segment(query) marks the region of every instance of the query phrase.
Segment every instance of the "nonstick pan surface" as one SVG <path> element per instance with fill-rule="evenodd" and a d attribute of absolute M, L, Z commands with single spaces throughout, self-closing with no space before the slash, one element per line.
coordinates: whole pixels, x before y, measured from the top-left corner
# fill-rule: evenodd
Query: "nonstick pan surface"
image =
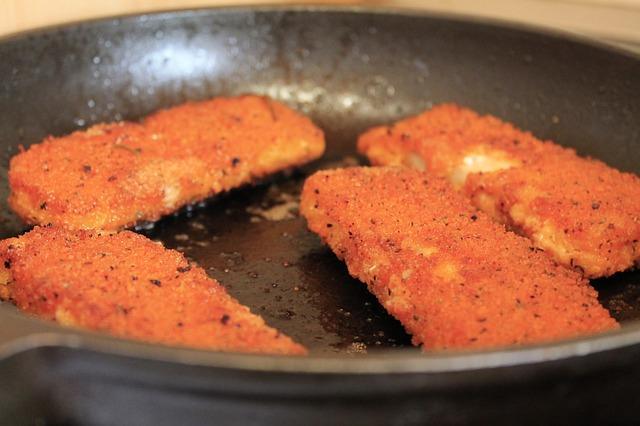
<path fill-rule="evenodd" d="M 295 209 L 303 178 L 316 169 L 366 163 L 354 153 L 356 136 L 370 125 L 387 123 L 442 102 L 455 102 L 508 120 L 542 138 L 549 138 L 626 171 L 640 173 L 640 59 L 614 48 L 564 35 L 456 18 L 364 10 L 303 7 L 198 10 L 116 18 L 47 29 L 4 39 L 0 44 L 0 144 L 2 150 L 0 238 L 18 235 L 26 229 L 6 207 L 8 159 L 22 146 L 38 142 L 47 134 L 60 135 L 100 122 L 134 120 L 160 108 L 190 100 L 245 93 L 267 94 L 309 115 L 326 132 L 327 154 L 315 163 L 186 209 L 138 231 L 186 254 L 268 322 L 310 348 L 311 356 L 302 359 L 236 355 L 149 345 L 63 328 L 26 317 L 7 304 L 0 306 L 0 372 L 4 378 L 0 387 L 6 419 L 33 418 L 55 421 L 101 423 L 128 420 L 166 422 L 179 419 L 253 423 L 328 423 L 325 412 L 335 413 L 338 424 L 501 422 L 508 420 L 504 415 L 536 414 L 521 421 L 627 419 L 631 414 L 640 371 L 633 361 L 640 350 L 640 273 L 629 272 L 594 282 L 602 302 L 623 325 L 620 332 L 548 345 L 484 352 L 419 354 L 402 328 L 307 228 Z"/>

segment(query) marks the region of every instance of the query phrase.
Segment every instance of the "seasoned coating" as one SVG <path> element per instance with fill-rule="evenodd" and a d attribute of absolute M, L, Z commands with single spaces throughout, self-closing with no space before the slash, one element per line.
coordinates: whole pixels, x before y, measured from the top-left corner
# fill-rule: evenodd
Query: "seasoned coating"
<path fill-rule="evenodd" d="M 311 121 L 278 102 L 259 96 L 243 96 L 188 103 L 155 113 L 139 123 L 102 124 L 61 137 L 51 137 L 12 158 L 9 171 L 10 205 L 26 222 L 34 224 L 56 224 L 72 229 L 99 229 L 114 230 L 131 226 L 140 221 L 154 221 L 185 205 L 242 185 L 280 170 L 302 164 L 321 156 L 324 150 L 324 135 Z"/>
<path fill-rule="evenodd" d="M 486 348 L 548 341 L 600 332 L 617 328 L 617 323 L 599 303 L 596 292 L 579 273 L 561 266 L 532 246 L 528 240 L 508 231 L 481 212 L 477 212 L 462 195 L 453 190 L 444 179 L 406 168 L 376 167 L 317 172 L 306 181 L 302 194 L 301 209 L 310 229 L 318 234 L 347 265 L 351 275 L 363 281 L 391 315 L 397 318 L 412 335 L 414 344 L 430 349 Z"/>
<path fill-rule="evenodd" d="M 537 247 L 549 252 L 558 262 L 575 268 L 589 277 L 607 276 L 633 266 L 640 258 L 640 179 L 632 174 L 619 172 L 594 159 L 580 157 L 572 150 L 539 139 L 491 116 L 480 116 L 474 112 L 454 105 L 442 105 L 419 115 L 399 122 L 391 126 L 371 129 L 360 137 L 357 148 L 375 165 L 406 165 L 445 177 L 471 199 L 474 205 L 513 230 L 531 239 Z"/>
<path fill-rule="evenodd" d="M 0 256 L 4 264 L 0 281 L 0 297 L 11 300 L 22 310 L 42 318 L 56 321 L 64 325 L 105 332 L 118 336 L 156 343 L 226 351 L 280 354 L 304 354 L 307 350 L 267 324 L 230 296 L 218 282 L 208 277 L 203 269 L 189 262 L 177 251 L 165 249 L 159 244 L 132 232 L 111 233 L 83 230 L 71 231 L 56 227 L 37 227 L 25 235 L 0 241 Z"/>

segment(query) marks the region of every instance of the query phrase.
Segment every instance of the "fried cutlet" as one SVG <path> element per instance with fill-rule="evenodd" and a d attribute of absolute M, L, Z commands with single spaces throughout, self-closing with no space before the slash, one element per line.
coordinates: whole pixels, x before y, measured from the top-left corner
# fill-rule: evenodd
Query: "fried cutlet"
<path fill-rule="evenodd" d="M 559 265 L 524 238 L 509 231 L 472 207 L 466 198 L 454 190 L 445 179 L 406 168 L 374 167 L 318 172 L 305 181 L 300 208 L 310 228 L 324 240 L 339 258 L 346 262 L 350 274 L 364 282 L 390 314 L 397 318 L 413 337 L 413 343 L 427 349 L 487 348 L 543 342 L 600 332 L 617 328 L 617 323 L 599 303 L 596 292 L 578 272 Z"/>
<path fill-rule="evenodd" d="M 358 142 L 359 151 L 366 155 L 374 165 L 404 165 L 443 176 L 470 198 L 475 206 L 515 231 L 531 239 L 535 246 L 551 254 L 558 262 L 576 269 L 588 277 L 608 276 L 631 267 L 640 259 L 640 179 L 635 175 L 618 171 L 597 160 L 578 156 L 573 149 L 564 148 L 549 141 L 542 141 L 492 116 L 481 116 L 470 110 L 454 105 L 442 105 L 388 127 L 377 127 L 361 135 Z"/>
<path fill-rule="evenodd" d="M 10 207 L 29 224 L 56 224 L 72 229 L 97 229 L 114 230 L 132 226 L 137 222 L 154 221 L 188 204 L 256 180 L 272 173 L 308 162 L 322 155 L 325 147 L 323 133 L 310 120 L 278 102 L 263 97 L 249 96 L 220 98 L 199 102 L 192 102 L 154 113 L 139 123 L 127 122 L 99 125 L 61 137 L 50 137 L 12 158 L 9 171 L 10 194 Z"/>
<path fill-rule="evenodd" d="M 87 230 L 67 230 L 57 227 L 38 227 L 19 237 L 0 241 L 0 257 L 4 263 L 0 287 L 0 298 L 12 301 L 22 310 L 41 318 L 56 321 L 64 325 L 105 332 L 117 336 L 164 344 L 225 351 L 282 354 L 305 354 L 305 348 L 266 324 L 262 319 L 229 295 L 217 281 L 208 277 L 203 269 L 188 261 L 179 252 L 167 249 L 143 236 L 127 231 L 116 233 Z"/>

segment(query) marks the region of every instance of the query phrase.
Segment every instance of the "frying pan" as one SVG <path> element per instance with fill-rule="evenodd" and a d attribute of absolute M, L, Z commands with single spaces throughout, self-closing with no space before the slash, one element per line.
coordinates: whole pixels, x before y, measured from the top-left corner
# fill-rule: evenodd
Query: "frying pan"
<path fill-rule="evenodd" d="M 311 356 L 300 358 L 229 354 L 152 345 L 62 327 L 25 316 L 6 303 L 0 306 L 0 416 L 3 423 L 173 424 L 190 422 L 225 424 L 507 424 L 634 422 L 640 387 L 640 278 L 639 273 L 629 272 L 595 282 L 603 303 L 624 326 L 618 332 L 542 345 L 486 351 L 421 353 L 409 346 L 409 337 L 305 226 L 294 211 L 270 221 L 263 212 L 295 199 L 305 176 L 316 169 L 363 162 L 354 152 L 355 136 L 365 128 L 416 113 L 436 103 L 452 101 L 497 116 L 626 171 L 640 172 L 640 59 L 615 48 L 563 34 L 501 24 L 450 17 L 355 8 L 345 9 L 308 7 L 270 8 L 261 7 L 184 11 L 114 18 L 46 29 L 0 40 L 0 145 L 3 151 L 0 199 L 7 199 L 6 169 L 11 155 L 49 134 L 60 135 L 99 122 L 138 118 L 152 111 L 189 100 L 241 93 L 262 93 L 278 99 L 307 114 L 326 131 L 328 149 L 324 158 L 295 172 L 285 174 L 183 210 L 139 231 L 187 254 L 270 324 L 311 348 Z M 4 238 L 24 232 L 23 224 L 2 204 L 0 236 Z"/>

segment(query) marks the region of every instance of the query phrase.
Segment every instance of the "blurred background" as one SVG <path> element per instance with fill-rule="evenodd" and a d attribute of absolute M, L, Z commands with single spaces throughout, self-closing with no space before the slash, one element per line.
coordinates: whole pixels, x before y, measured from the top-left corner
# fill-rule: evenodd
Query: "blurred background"
<path fill-rule="evenodd" d="M 158 10 L 226 5 L 273 4 L 317 4 L 386 7 L 461 14 L 534 24 L 588 35 L 601 40 L 612 42 L 640 53 L 640 0 L 429 0 L 317 0 L 313 1 L 267 0 L 112 0 L 105 1 L 80 0 L 0 0 L 0 36 L 37 27 L 98 17 Z"/>

